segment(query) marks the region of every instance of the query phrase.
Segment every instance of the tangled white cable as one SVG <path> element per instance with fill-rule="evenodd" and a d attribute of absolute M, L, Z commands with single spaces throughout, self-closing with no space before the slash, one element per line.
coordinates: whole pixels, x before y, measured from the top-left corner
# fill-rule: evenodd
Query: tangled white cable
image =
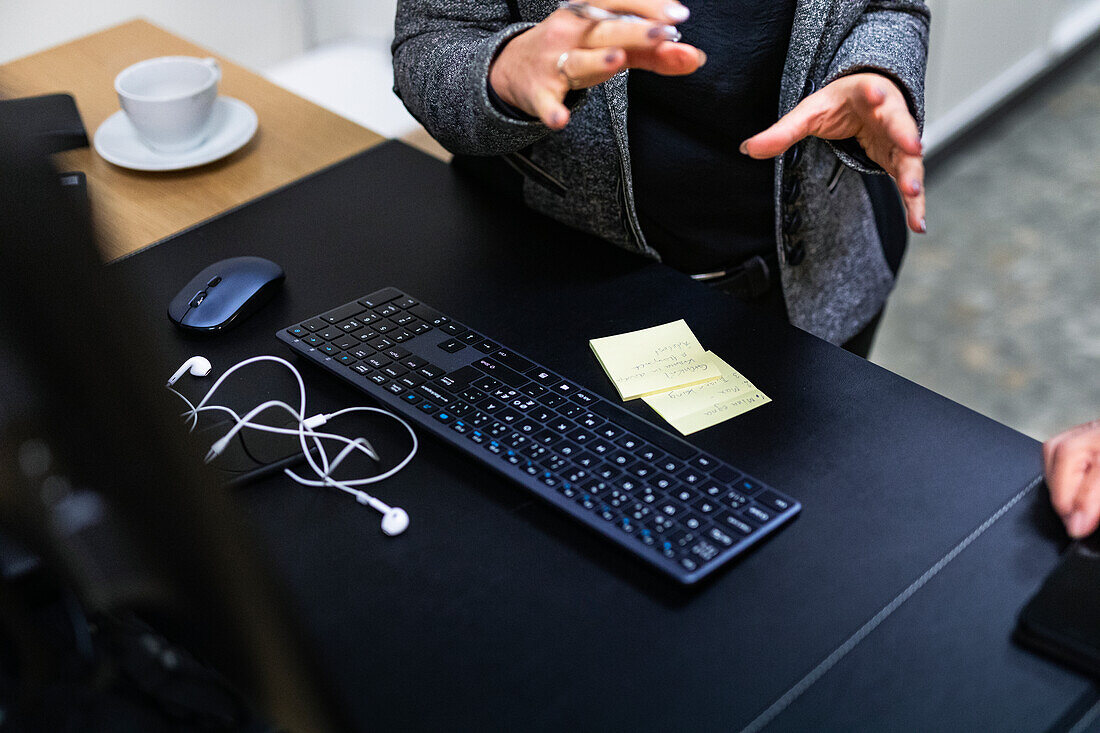
<path fill-rule="evenodd" d="M 329 414 L 318 414 L 307 418 L 305 386 L 300 374 L 293 364 L 280 357 L 265 355 L 250 358 L 237 363 L 222 374 L 198 403 L 194 404 L 172 385 L 189 370 L 192 375 L 201 376 L 210 371 L 209 362 L 202 357 L 193 357 L 183 364 L 167 383 L 168 389 L 181 398 L 190 408 L 182 415 L 191 420 L 191 431 L 196 428 L 200 412 L 217 411 L 228 413 L 235 423 L 229 431 L 212 445 L 206 457 L 207 462 L 212 461 L 225 450 L 234 436 L 245 429 L 298 436 L 303 455 L 317 479 L 305 478 L 288 468 L 283 472 L 300 485 L 315 487 L 333 487 L 353 495 L 360 504 L 371 506 L 383 515 L 381 526 L 383 533 L 392 536 L 402 533 L 409 525 L 409 516 L 402 508 L 390 506 L 375 497 L 356 487 L 382 481 L 403 469 L 414 457 L 418 449 L 418 440 L 411 426 L 399 416 L 377 407 L 357 407 L 345 408 Z M 358 479 L 338 480 L 332 477 L 333 472 L 351 453 L 360 452 L 377 461 L 381 459 L 366 438 L 352 438 L 315 430 L 334 418 L 351 412 L 373 412 L 392 418 L 405 428 L 412 440 L 411 450 L 396 466 L 378 475 Z M 265 401 L 242 416 L 228 407 L 207 404 L 229 375 L 248 365 L 265 361 L 277 363 L 289 369 L 297 381 L 300 399 L 298 409 L 278 400 Z M 274 408 L 287 412 L 298 424 L 297 428 L 280 428 L 255 422 L 257 415 Z M 342 443 L 343 447 L 330 462 L 325 440 Z M 310 441 L 316 449 L 320 462 L 313 456 Z"/>

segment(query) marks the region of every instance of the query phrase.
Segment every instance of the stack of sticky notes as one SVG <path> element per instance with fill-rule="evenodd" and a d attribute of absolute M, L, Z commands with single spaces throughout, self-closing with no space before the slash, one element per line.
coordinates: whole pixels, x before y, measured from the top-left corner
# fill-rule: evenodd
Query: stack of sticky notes
<path fill-rule="evenodd" d="M 623 400 L 641 398 L 684 436 L 736 416 L 771 400 L 720 358 L 703 348 L 683 319 L 670 323 L 625 334 L 590 340 L 590 346 Z"/>

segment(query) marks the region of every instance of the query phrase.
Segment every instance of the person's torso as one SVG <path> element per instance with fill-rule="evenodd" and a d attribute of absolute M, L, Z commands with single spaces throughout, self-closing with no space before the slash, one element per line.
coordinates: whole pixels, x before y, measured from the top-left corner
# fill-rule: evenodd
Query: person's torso
<path fill-rule="evenodd" d="M 771 160 L 756 161 L 738 152 L 740 142 L 772 125 L 778 117 L 779 90 L 795 11 L 795 0 L 699 0 L 691 4 L 692 16 L 680 26 L 684 41 L 705 50 L 709 61 L 691 76 L 665 77 L 649 72 L 633 70 L 629 78 L 629 140 L 636 208 L 645 237 L 669 265 L 685 271 L 701 272 L 724 267 L 774 248 L 774 166 Z"/>

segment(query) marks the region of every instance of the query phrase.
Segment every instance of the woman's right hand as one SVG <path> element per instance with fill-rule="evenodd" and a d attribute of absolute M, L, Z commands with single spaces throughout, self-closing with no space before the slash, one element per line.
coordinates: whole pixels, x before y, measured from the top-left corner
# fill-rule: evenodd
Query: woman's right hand
<path fill-rule="evenodd" d="M 639 68 L 670 76 L 691 74 L 706 62 L 706 55 L 696 47 L 671 40 L 680 37 L 674 26 L 688 17 L 688 8 L 674 0 L 589 0 L 588 4 L 608 11 L 637 15 L 646 21 L 608 20 L 596 21 L 581 17 L 566 8 L 560 8 L 537 25 L 511 39 L 502 49 L 490 68 L 489 82 L 497 95 L 508 104 L 536 117 L 551 129 L 562 129 L 569 121 L 569 109 L 562 103 L 569 90 L 591 87 L 603 82 L 625 68 Z"/>
<path fill-rule="evenodd" d="M 1100 521 L 1100 419 L 1068 430 L 1047 441 L 1043 447 L 1044 468 L 1053 506 L 1066 525 L 1068 534 L 1074 538 L 1081 538 L 1095 532 Z"/>

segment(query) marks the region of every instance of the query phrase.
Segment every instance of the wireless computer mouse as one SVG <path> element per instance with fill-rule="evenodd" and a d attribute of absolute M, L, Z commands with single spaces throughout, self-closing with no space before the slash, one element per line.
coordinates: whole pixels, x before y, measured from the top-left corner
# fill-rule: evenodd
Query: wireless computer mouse
<path fill-rule="evenodd" d="M 184 330 L 207 332 L 221 331 L 236 325 L 263 305 L 274 295 L 286 278 L 282 268 L 274 262 L 260 257 L 245 256 L 231 258 L 212 264 L 193 277 L 170 302 L 168 312 L 170 319 Z"/>

